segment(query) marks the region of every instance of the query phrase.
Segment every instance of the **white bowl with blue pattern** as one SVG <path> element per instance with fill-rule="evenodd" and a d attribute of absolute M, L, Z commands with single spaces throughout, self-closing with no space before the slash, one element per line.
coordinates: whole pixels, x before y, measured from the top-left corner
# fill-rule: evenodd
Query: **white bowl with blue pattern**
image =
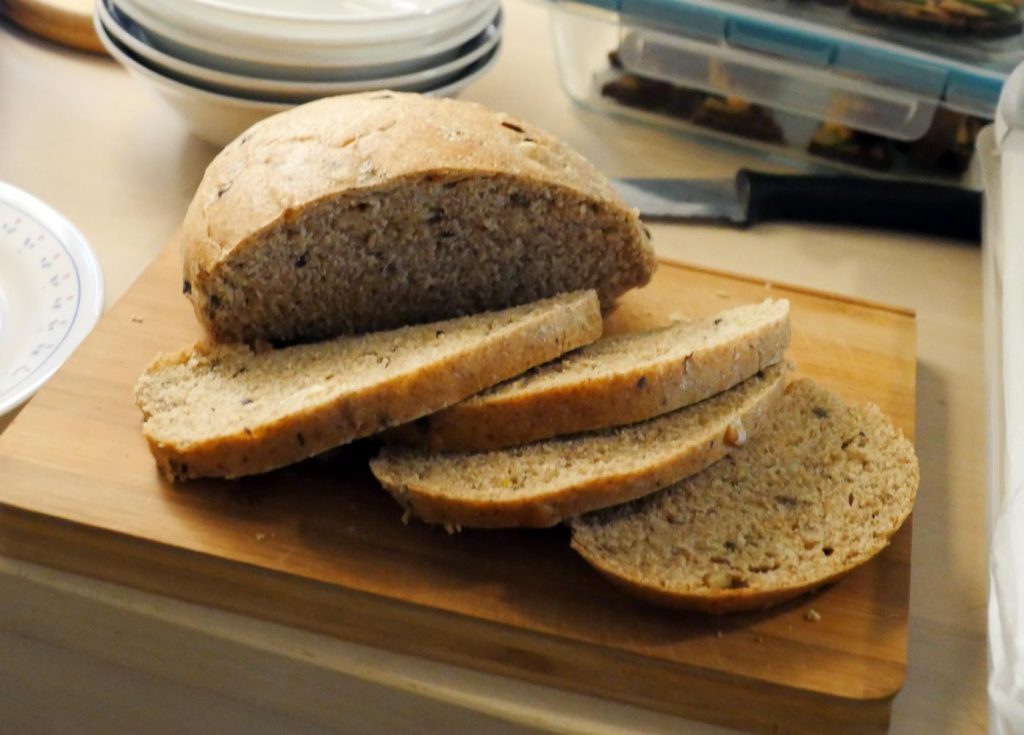
<path fill-rule="evenodd" d="M 103 307 L 103 281 L 100 266 L 89 244 L 75 227 L 51 207 L 20 189 L 0 182 L 0 416 L 12 411 L 31 397 L 62 365 L 96 324 Z"/>

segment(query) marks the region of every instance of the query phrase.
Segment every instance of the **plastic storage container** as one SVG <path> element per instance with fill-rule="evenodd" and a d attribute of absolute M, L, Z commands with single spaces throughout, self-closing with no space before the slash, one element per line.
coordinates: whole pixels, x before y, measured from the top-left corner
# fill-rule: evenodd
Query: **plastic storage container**
<path fill-rule="evenodd" d="M 1002 84 L 1024 54 L 1019 0 L 554 0 L 552 7 L 555 42 L 564 86 L 574 99 L 589 106 L 687 130 L 709 131 L 768 150 L 793 154 L 832 165 L 919 176 L 957 176 L 967 168 L 978 131 L 993 118 Z"/>

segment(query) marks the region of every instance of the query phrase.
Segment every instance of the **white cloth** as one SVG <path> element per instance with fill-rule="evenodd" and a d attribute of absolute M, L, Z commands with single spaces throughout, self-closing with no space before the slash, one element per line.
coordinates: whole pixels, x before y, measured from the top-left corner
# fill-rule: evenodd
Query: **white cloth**
<path fill-rule="evenodd" d="M 1024 65 L 1019 67 L 1005 86 L 994 128 L 996 145 L 986 164 L 986 186 L 987 208 L 984 262 L 989 444 L 989 606 L 988 613 L 990 732 L 996 735 L 1024 735 Z"/>

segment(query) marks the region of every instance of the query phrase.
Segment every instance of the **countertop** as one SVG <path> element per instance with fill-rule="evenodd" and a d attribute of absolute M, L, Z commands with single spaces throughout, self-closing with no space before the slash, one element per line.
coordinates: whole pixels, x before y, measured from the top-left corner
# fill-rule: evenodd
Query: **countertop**
<path fill-rule="evenodd" d="M 653 732 L 726 733 L 718 728 L 383 652 L 6 559 L 0 535 L 0 721 L 8 732 L 186 732 L 339 732 L 444 730 L 450 732 Z M 908 676 L 894 707 L 892 733 L 982 733 L 986 722 L 986 568 L 984 430 L 980 250 L 952 242 L 816 226 L 767 225 L 743 232 L 710 227 L 653 225 L 654 244 L 660 254 L 696 264 L 912 308 L 918 321 L 917 443 L 923 477 L 915 511 Z M 0 179 L 33 193 L 65 214 L 93 244 L 104 270 L 107 305 L 117 299 L 172 235 L 215 148 L 195 138 L 144 86 L 109 59 L 60 48 L 0 24 Z M 766 166 L 747 154 L 585 111 L 573 104 L 559 86 L 547 10 L 541 3 L 508 0 L 505 44 L 498 65 L 461 95 L 529 120 L 559 135 L 609 175 L 727 176 L 743 165 Z"/>

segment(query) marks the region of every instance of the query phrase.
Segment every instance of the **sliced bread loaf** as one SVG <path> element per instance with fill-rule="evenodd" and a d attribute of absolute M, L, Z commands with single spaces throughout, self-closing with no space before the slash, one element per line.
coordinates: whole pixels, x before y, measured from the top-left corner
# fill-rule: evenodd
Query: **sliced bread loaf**
<path fill-rule="evenodd" d="M 789 342 L 789 302 L 767 300 L 759 304 L 741 306 L 695 322 L 681 322 L 658 330 L 607 337 L 446 409 L 386 432 L 385 440 L 392 443 L 443 451 L 481 451 L 521 445 L 542 439 L 638 422 L 697 402 L 728 389 L 782 359 Z"/>
<path fill-rule="evenodd" d="M 261 121 L 229 145 L 211 162 L 188 210 L 182 228 L 184 286 L 199 319 L 214 340 L 293 342 L 385 329 L 503 308 L 574 290 L 596 289 L 604 307 L 625 290 L 647 283 L 655 267 L 652 248 L 636 213 L 625 205 L 597 169 L 552 136 L 524 122 L 470 102 L 380 91 L 318 100 Z"/>
<path fill-rule="evenodd" d="M 808 380 L 792 383 L 761 431 L 744 447 L 701 473 L 659 493 L 619 507 L 572 519 L 572 546 L 597 569 L 630 592 L 660 604 L 719 613 L 764 607 L 786 600 L 838 578 L 881 551 L 911 512 L 920 475 L 913 447 L 876 407 L 854 408 Z"/>
<path fill-rule="evenodd" d="M 726 392 L 702 402 L 649 421 L 588 434 L 552 439 L 516 448 L 479 453 L 438 454 L 410 448 L 387 446 L 371 462 L 371 470 L 384 487 L 413 515 L 425 521 L 456 527 L 547 527 L 573 515 L 619 503 L 646 495 L 703 469 L 746 441 L 747 434 L 757 432 L 784 382 L 784 368 L 778 364 Z"/>
<path fill-rule="evenodd" d="M 234 477 L 272 470 L 446 406 L 599 337 L 603 328 L 596 293 L 589 291 L 555 297 L 525 306 L 443 322 L 272 350 L 256 351 L 245 345 L 200 344 L 176 354 L 159 357 L 147 368 L 136 385 L 136 400 L 144 416 L 143 431 L 160 468 L 167 477 L 177 480 L 207 476 Z"/>

